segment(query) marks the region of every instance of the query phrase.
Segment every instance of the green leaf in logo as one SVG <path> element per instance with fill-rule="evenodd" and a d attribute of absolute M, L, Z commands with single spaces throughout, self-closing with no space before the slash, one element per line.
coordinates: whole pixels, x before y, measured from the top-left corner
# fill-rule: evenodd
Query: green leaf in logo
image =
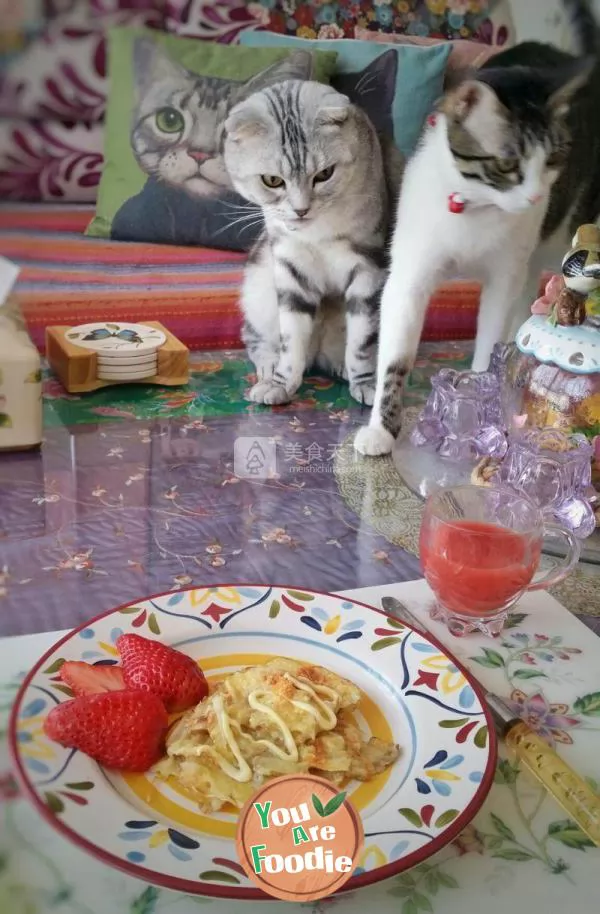
<path fill-rule="evenodd" d="M 325 817 L 331 815 L 338 810 L 343 803 L 346 797 L 347 793 L 346 791 L 343 791 L 334 796 L 331 800 L 328 801 L 324 808 L 323 815 Z"/>
<path fill-rule="evenodd" d="M 324 817 L 325 813 L 323 805 L 320 799 L 313 793 L 312 798 L 313 807 L 319 816 Z"/>
<path fill-rule="evenodd" d="M 588 716 L 600 716 L 600 692 L 594 692 L 583 696 L 576 700 L 573 707 L 576 712 Z"/>
<path fill-rule="evenodd" d="M 273 619 L 277 617 L 280 611 L 281 605 L 278 600 L 273 600 L 270 607 L 269 612 L 269 618 Z"/>
<path fill-rule="evenodd" d="M 314 594 L 309 594 L 293 590 L 288 590 L 287 593 L 295 599 L 307 602 L 315 600 Z"/>

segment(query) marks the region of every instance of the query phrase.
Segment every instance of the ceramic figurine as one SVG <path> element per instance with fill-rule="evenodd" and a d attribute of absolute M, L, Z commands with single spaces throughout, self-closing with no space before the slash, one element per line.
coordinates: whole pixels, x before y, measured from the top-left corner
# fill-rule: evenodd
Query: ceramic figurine
<path fill-rule="evenodd" d="M 536 430 L 557 430 L 569 436 L 578 435 L 577 441 L 600 441 L 600 228 L 594 225 L 583 225 L 577 231 L 562 263 L 562 276 L 554 275 L 547 284 L 544 294 L 532 305 L 532 315 L 519 329 L 511 353 L 501 352 L 502 370 L 493 369 L 500 380 L 505 421 L 511 440 L 519 428 L 525 433 Z M 502 466 L 478 464 L 472 481 L 485 484 L 498 470 L 498 478 L 502 479 Z M 580 535 L 588 535 L 591 527 L 590 511 L 586 508 L 579 520 Z M 597 496 L 590 487 L 590 495 L 579 493 L 582 502 L 572 503 L 577 507 L 589 500 L 595 505 Z M 592 458 L 585 456 L 584 462 L 591 464 Z M 579 448 L 580 455 L 586 453 L 584 448 Z M 571 454 L 566 463 L 573 463 Z"/>
<path fill-rule="evenodd" d="M 553 307 L 552 316 L 553 320 L 560 326 L 578 326 L 584 323 L 586 319 L 586 296 L 565 286 L 560 292 Z"/>

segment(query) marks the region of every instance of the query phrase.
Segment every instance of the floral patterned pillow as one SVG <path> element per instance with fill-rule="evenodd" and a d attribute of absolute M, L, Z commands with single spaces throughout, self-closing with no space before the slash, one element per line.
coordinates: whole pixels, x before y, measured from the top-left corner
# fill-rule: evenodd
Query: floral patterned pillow
<path fill-rule="evenodd" d="M 117 25 L 160 27 L 162 23 L 162 10 L 150 7 L 144 10 L 126 9 L 100 14 L 100 10 L 83 17 L 80 8 L 49 23 L 42 36 L 35 41 L 0 74 L 0 117 L 17 118 L 71 118 L 88 122 L 97 122 L 103 118 L 106 99 L 106 63 L 105 38 L 107 29 Z M 117 6 L 117 0 L 112 0 L 112 5 Z"/>
<path fill-rule="evenodd" d="M 103 126 L 69 122 L 20 120 L 0 120 L 0 200 L 43 201 L 87 203 L 95 201 L 102 167 Z"/>
<path fill-rule="evenodd" d="M 307 38 L 328 38 L 353 37 L 354 27 L 389 33 L 403 33 L 417 37 L 476 40 L 488 44 L 505 45 L 515 36 L 508 0 L 338 0 L 324 3 L 320 0 L 252 0 L 248 5 L 249 12 L 271 31 Z"/>

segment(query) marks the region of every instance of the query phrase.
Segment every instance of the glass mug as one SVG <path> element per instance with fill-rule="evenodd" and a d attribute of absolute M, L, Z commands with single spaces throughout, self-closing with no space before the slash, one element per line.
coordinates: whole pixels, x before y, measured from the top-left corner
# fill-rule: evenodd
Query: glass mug
<path fill-rule="evenodd" d="M 526 591 L 546 589 L 563 580 L 577 563 L 580 555 L 580 543 L 568 529 L 545 522 L 540 510 L 528 496 L 507 488 L 465 485 L 441 489 L 431 495 L 426 503 L 420 534 L 420 556 L 424 575 L 438 602 L 431 612 L 432 618 L 443 621 L 454 635 L 460 636 L 476 630 L 494 637 L 501 632 L 511 608 Z M 565 560 L 540 580 L 532 582 L 540 561 L 543 539 L 547 536 L 564 538 L 568 547 Z"/>

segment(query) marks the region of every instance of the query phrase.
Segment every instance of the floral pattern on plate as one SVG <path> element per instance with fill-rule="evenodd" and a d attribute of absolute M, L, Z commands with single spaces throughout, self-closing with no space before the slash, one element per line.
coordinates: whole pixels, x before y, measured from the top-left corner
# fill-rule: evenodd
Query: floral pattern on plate
<path fill-rule="evenodd" d="M 321 664 L 357 683 L 363 697 L 353 717 L 366 733 L 397 742 L 403 751 L 395 766 L 365 784 L 349 784 L 350 796 L 362 816 L 369 848 L 350 887 L 376 882 L 424 861 L 453 839 L 479 809 L 492 781 L 497 746 L 487 730 L 488 720 L 477 689 L 453 658 L 438 644 L 376 610 L 348 599 L 307 590 L 239 585 L 177 591 L 113 610 L 70 634 L 43 658 L 26 679 L 15 706 L 11 727 L 12 747 L 20 774 L 29 795 L 53 825 L 85 849 L 147 881 L 193 893 L 226 895 L 232 898 L 260 898 L 235 862 L 234 843 L 236 816 L 225 813 L 201 816 L 190 798 L 157 781 L 153 775 L 123 775 L 103 770 L 86 756 L 51 743 L 43 732 L 44 717 L 54 705 L 70 698 L 70 690 L 60 682 L 60 667 L 67 658 L 100 664 L 116 663 L 115 641 L 123 631 L 131 630 L 158 637 L 197 658 L 210 678 L 281 655 Z M 466 721 L 475 725 L 485 738 L 456 740 Z M 431 797 L 424 798 L 421 785 L 430 785 Z M 338 633 L 359 635 L 341 641 Z"/>

